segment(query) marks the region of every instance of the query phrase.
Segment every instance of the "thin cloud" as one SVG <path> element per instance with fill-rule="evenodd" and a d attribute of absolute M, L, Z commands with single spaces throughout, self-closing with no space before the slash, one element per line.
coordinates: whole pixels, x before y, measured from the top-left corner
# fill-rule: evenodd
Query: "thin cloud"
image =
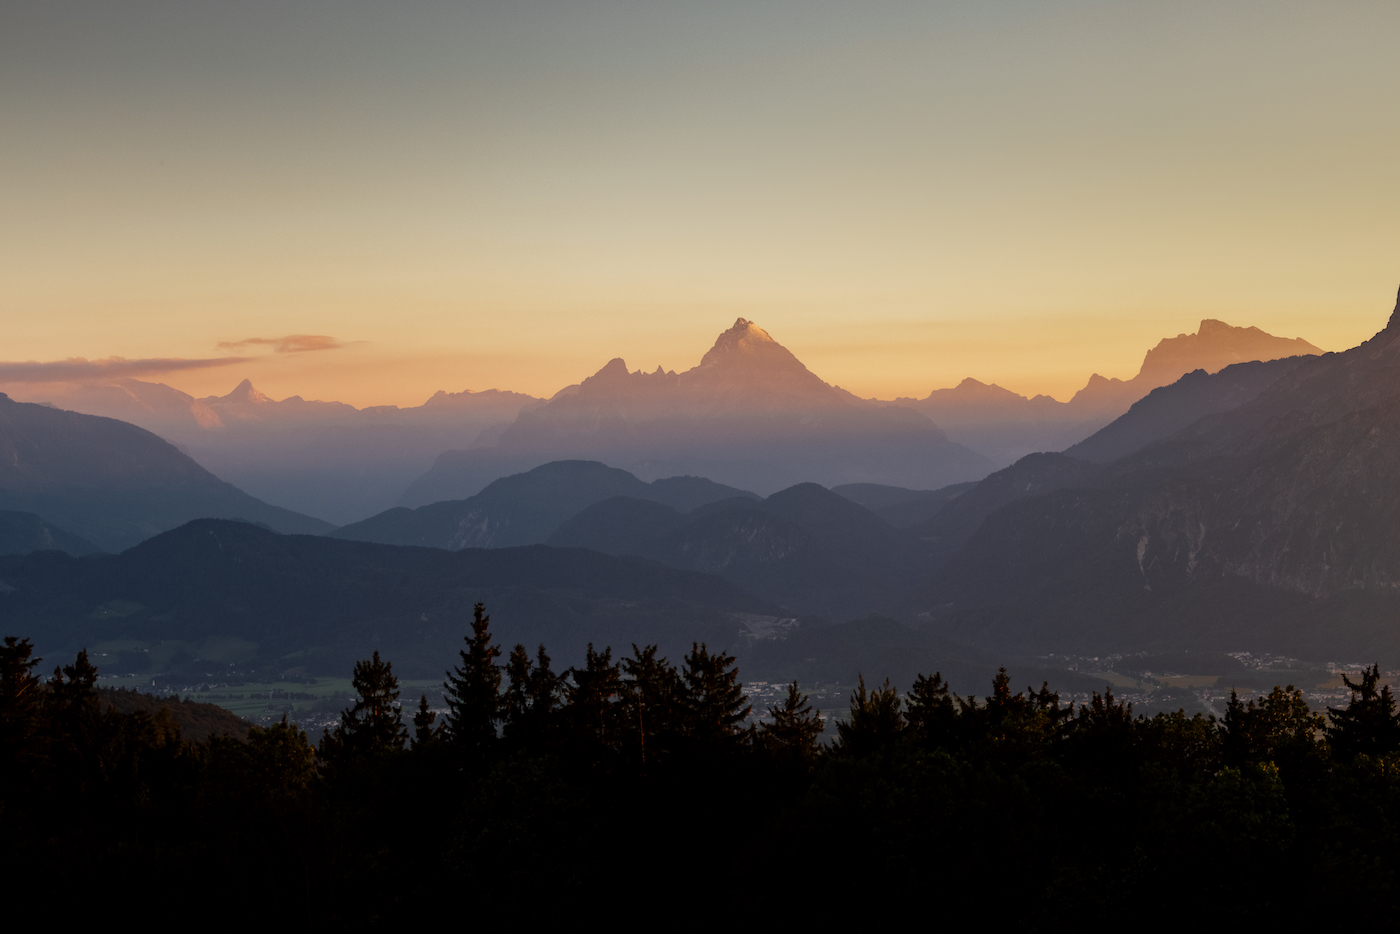
<path fill-rule="evenodd" d="M 329 335 L 311 335 L 300 334 L 274 338 L 254 337 L 232 342 L 220 342 L 217 346 L 222 349 L 233 350 L 241 350 L 251 346 L 260 345 L 270 346 L 275 353 L 295 353 L 338 349 L 344 346 L 344 343 Z"/>
<path fill-rule="evenodd" d="M 112 379 L 218 367 L 245 362 L 253 358 L 242 356 L 197 359 L 169 358 L 128 359 L 116 356 L 103 359 L 69 358 L 62 361 L 0 362 L 0 383 L 29 383 L 62 382 L 96 379 Z"/>

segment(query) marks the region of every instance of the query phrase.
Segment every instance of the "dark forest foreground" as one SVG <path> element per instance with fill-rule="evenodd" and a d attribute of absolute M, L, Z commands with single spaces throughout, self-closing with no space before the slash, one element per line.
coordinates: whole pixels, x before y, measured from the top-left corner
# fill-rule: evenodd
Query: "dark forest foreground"
<path fill-rule="evenodd" d="M 375 656 L 354 669 L 359 699 L 317 751 L 295 726 L 252 727 L 247 738 L 184 742 L 166 719 L 102 708 L 86 654 L 41 682 L 27 642 L 8 637 L 0 654 L 0 837 L 12 913 L 112 920 L 125 916 L 178 920 L 215 929 L 241 922 L 321 928 L 633 917 L 636 922 L 701 926 L 858 912 L 875 920 L 907 902 L 932 923 L 1044 926 L 1132 921 L 1385 922 L 1400 900 L 1400 720 L 1375 668 L 1360 675 L 1348 706 L 1317 717 L 1291 687 L 1231 707 L 1223 720 L 1174 714 L 1139 718 L 1107 693 L 1076 709 L 1045 688 L 1013 694 L 1003 674 L 985 699 L 954 697 L 938 675 L 919 679 L 905 696 L 892 687 L 859 688 L 833 745 L 819 746 L 822 722 L 793 685 L 786 702 L 755 728 L 731 658 L 698 645 L 677 667 L 636 646 L 625 659 L 590 650 L 585 667 L 555 674 L 543 649 L 500 656 L 480 606 L 459 667 L 449 674 L 445 723 L 422 703 L 405 724 L 391 665 Z"/>

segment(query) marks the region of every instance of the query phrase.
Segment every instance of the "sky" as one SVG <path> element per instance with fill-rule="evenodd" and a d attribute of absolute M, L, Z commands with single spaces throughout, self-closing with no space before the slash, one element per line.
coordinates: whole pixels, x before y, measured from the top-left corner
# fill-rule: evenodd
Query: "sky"
<path fill-rule="evenodd" d="M 688 369 L 738 316 L 754 320 L 826 380 L 866 396 L 922 395 L 968 377 L 1065 399 L 1093 373 L 1130 378 L 1149 347 L 1213 317 L 1342 350 L 1384 327 L 1400 283 L 1400 56 L 1400 3 L 1386 2 L 881 2 L 397 2 L 16 2 L 0 4 L 0 376 L 32 381 L 92 373 L 163 381 L 198 396 L 226 392 L 247 375 L 267 394 L 413 406 L 438 390 L 503 388 L 547 396 L 621 355 L 632 369 Z"/>

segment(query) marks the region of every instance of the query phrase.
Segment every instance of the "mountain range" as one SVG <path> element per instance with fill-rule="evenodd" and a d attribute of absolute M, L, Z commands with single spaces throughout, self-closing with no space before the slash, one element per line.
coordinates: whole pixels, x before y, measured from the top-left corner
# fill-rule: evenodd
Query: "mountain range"
<path fill-rule="evenodd" d="M 260 522 L 281 532 L 319 533 L 331 530 L 328 523 L 266 503 L 219 479 L 160 437 L 129 423 L 15 401 L 0 393 L 0 510 L 32 514 L 48 527 L 85 540 L 74 548 L 124 549 L 158 533 L 202 517 L 228 517 Z M 68 540 L 51 532 L 55 545 Z"/>
<path fill-rule="evenodd" d="M 593 461 L 558 461 L 493 481 L 481 493 L 463 500 L 439 502 L 414 509 L 398 507 L 336 530 L 332 536 L 351 540 L 457 549 L 472 547 L 505 547 L 546 542 L 559 525 L 600 500 L 621 496 L 652 502 L 684 513 L 704 504 L 737 497 L 758 498 L 753 494 L 697 477 L 673 477 L 646 483 L 626 471 Z"/>
<path fill-rule="evenodd" d="M 631 373 L 619 360 L 547 402 L 476 393 L 427 405 L 516 414 L 483 430 L 473 466 L 544 461 L 493 479 L 471 495 L 386 510 L 340 529 L 265 503 L 224 482 L 155 434 L 119 421 L 0 398 L 0 551 L 33 552 L 0 559 L 0 621 L 63 651 L 98 642 L 133 670 L 218 674 L 214 662 L 281 674 L 338 672 L 374 645 L 393 651 L 407 671 L 428 671 L 450 656 L 471 603 L 485 599 L 501 619 L 501 639 L 546 643 L 573 660 L 588 643 L 657 642 L 677 653 L 695 638 L 732 648 L 763 676 L 820 678 L 902 671 L 912 665 L 984 673 L 990 660 L 1067 653 L 1279 651 L 1300 657 L 1400 659 L 1400 550 L 1389 535 L 1400 513 L 1394 478 L 1400 455 L 1400 299 L 1387 328 L 1347 352 L 1199 367 L 1152 391 L 1064 453 L 1032 453 L 989 475 L 941 485 L 937 478 L 970 455 L 911 409 L 859 399 L 818 379 L 760 329 L 741 318 L 689 372 Z M 273 402 L 246 384 L 228 397 L 180 402 L 204 432 L 290 437 L 342 419 L 348 438 L 363 437 L 365 411 L 296 399 Z M 718 466 L 776 482 L 784 470 L 830 471 L 837 481 L 884 464 L 896 482 L 796 482 L 772 491 L 690 474 L 649 476 L 584 457 L 550 458 L 558 450 L 632 457 L 654 471 L 702 451 Z M 1144 380 L 1183 364 L 1175 353 L 1155 356 Z M 835 455 L 851 437 L 863 440 L 843 462 Z"/>
<path fill-rule="evenodd" d="M 172 442 L 212 473 L 257 496 L 342 525 L 392 506 L 411 482 L 423 473 L 441 451 L 470 445 L 483 431 L 508 425 L 523 408 L 543 402 L 529 395 L 495 390 L 451 393 L 439 391 L 418 407 L 376 406 L 361 409 L 339 402 L 309 401 L 297 396 L 274 401 L 245 380 L 226 395 L 197 399 L 165 384 L 126 379 L 47 385 L 32 397 L 69 410 L 118 419 L 138 425 Z"/>
<path fill-rule="evenodd" d="M 340 524 L 355 522 L 395 505 L 414 507 L 473 496 L 494 480 L 563 458 L 596 460 L 625 469 L 645 480 L 681 475 L 704 476 L 726 485 L 768 494 L 803 481 L 833 485 L 869 484 L 928 490 L 973 481 L 1031 451 L 1059 450 L 1088 437 L 1154 388 L 1198 368 L 1212 374 L 1231 362 L 1317 352 L 1313 345 L 1207 319 L 1197 333 L 1165 339 L 1148 352 L 1137 377 L 1124 381 L 1097 376 L 1066 404 L 1042 395 L 1031 399 L 971 379 L 922 399 L 865 400 L 821 380 L 756 324 L 741 319 L 719 337 L 697 366 L 687 371 L 629 372 L 621 358 L 547 400 L 507 391 L 437 393 L 420 406 L 355 408 L 344 403 L 270 398 L 245 380 L 226 395 L 197 399 L 164 384 L 122 379 L 23 387 L 29 400 L 128 421 L 164 437 L 216 475 L 259 498 Z"/>
<path fill-rule="evenodd" d="M 1237 363 L 1319 354 L 1323 351 L 1301 338 L 1288 339 L 1273 336 L 1255 327 L 1235 327 L 1215 319 L 1202 320 L 1197 332 L 1164 339 L 1147 352 L 1138 373 L 1127 381 L 1095 375 L 1066 403 L 1042 394 L 1030 398 L 968 377 L 954 388 L 935 390 L 923 399 L 899 398 L 896 402 L 922 412 L 960 442 L 988 456 L 1001 467 L 1030 452 L 1059 451 L 1082 440 L 1127 411 L 1137 400 L 1195 370 L 1210 374 Z"/>
<path fill-rule="evenodd" d="M 644 479 L 686 474 L 701 475 L 721 483 L 766 494 L 806 480 L 819 483 L 876 482 L 907 486 L 939 486 L 981 477 L 993 466 L 984 456 L 950 441 L 931 421 L 906 407 L 862 399 L 821 380 L 757 325 L 742 318 L 722 334 L 696 367 L 686 371 L 629 372 L 623 360 L 615 359 L 579 384 L 560 391 L 545 404 L 522 411 L 492 444 L 441 454 L 430 471 L 409 486 L 400 505 L 413 506 L 473 495 L 493 479 L 555 459 L 590 459 L 622 467 Z"/>
<path fill-rule="evenodd" d="M 911 683 L 915 674 L 940 670 L 960 692 L 982 691 L 1003 660 L 885 617 L 869 616 L 840 623 L 786 616 L 782 609 L 713 574 L 670 568 L 644 558 L 606 555 L 586 549 L 535 546 L 455 551 L 347 541 L 318 536 L 279 535 L 249 523 L 200 519 L 120 553 L 75 558 L 52 550 L 0 558 L 0 631 L 30 636 L 45 661 L 69 657 L 84 647 L 103 673 L 146 676 L 175 685 L 345 676 L 355 662 L 378 650 L 403 678 L 438 678 L 456 658 L 477 600 L 490 609 L 492 635 L 502 646 L 545 644 L 558 670 L 582 663 L 588 646 L 626 654 L 633 644 L 656 644 L 669 658 L 680 658 L 696 640 L 736 655 L 746 679 L 850 684 L 861 674 Z M 1063 669 L 1026 663 L 1011 666 L 1014 678 L 1027 683 L 1049 679 L 1065 690 L 1090 690 L 1097 682 Z"/>
<path fill-rule="evenodd" d="M 1176 398 L 1198 413 L 1203 386 L 1213 385 L 1219 399 L 1249 397 L 1239 405 L 1204 417 L 1105 466 L 1084 465 L 1078 478 L 992 511 L 924 591 L 916 611 L 950 637 L 1027 649 L 1055 645 L 1057 650 L 1110 651 L 1127 646 L 1234 648 L 1244 645 L 1316 659 L 1365 657 L 1392 663 L 1400 658 L 1400 632 L 1392 623 L 1400 606 L 1400 548 L 1393 534 L 1400 510 L 1400 305 L 1383 331 L 1352 350 L 1240 371 L 1186 379 L 1140 403 L 1128 414 L 1164 429 L 1177 420 L 1160 417 Z M 1085 441 L 1080 451 L 1116 453 L 1115 444 L 1134 433 L 1121 424 Z M 1038 465 L 1022 463 L 1023 473 L 1041 477 Z M 1260 389 L 1261 372 L 1277 378 Z"/>

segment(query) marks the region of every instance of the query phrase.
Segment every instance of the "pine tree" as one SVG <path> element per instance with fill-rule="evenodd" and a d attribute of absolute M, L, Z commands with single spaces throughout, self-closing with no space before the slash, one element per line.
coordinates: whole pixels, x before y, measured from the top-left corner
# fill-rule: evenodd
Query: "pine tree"
<path fill-rule="evenodd" d="M 113 766 L 112 755 L 121 753 L 120 724 L 113 719 L 104 719 L 96 686 L 98 671 L 90 662 L 86 650 L 81 650 L 71 665 L 56 667 L 42 695 L 48 728 L 47 746 L 56 784 L 48 790 L 59 795 L 81 795 L 104 782 Z"/>
<path fill-rule="evenodd" d="M 420 703 L 414 715 L 413 721 L 415 727 L 413 748 L 418 749 L 427 747 L 438 737 L 440 730 L 433 727 L 437 716 L 429 707 L 426 694 L 421 694 Z"/>
<path fill-rule="evenodd" d="M 95 687 L 99 670 L 90 663 L 85 649 L 78 652 L 73 665 L 56 667 L 53 675 L 48 684 L 52 700 L 62 709 L 85 706 L 95 707 L 97 703 Z"/>
<path fill-rule="evenodd" d="M 402 722 L 402 713 L 396 702 L 400 694 L 397 678 L 393 675 L 391 663 L 382 660 L 376 650 L 371 659 L 357 662 L 353 671 L 352 683 L 359 697 L 354 705 L 342 713 L 341 723 L 322 740 L 322 754 L 327 760 L 347 756 L 367 756 L 390 750 L 402 750 L 408 736 Z"/>
<path fill-rule="evenodd" d="M 1274 762 L 1282 767 L 1315 754 L 1315 734 L 1325 726 L 1325 718 L 1312 712 L 1302 692 L 1290 684 L 1285 689 L 1277 686 L 1266 696 L 1243 703 L 1233 689 L 1221 727 L 1222 751 L 1227 765 L 1238 768 L 1247 763 Z"/>
<path fill-rule="evenodd" d="M 914 737 L 926 748 L 930 749 L 950 746 L 955 740 L 958 716 L 955 701 L 939 671 L 931 678 L 919 674 L 908 696 L 905 718 Z"/>
<path fill-rule="evenodd" d="M 466 637 L 467 649 L 460 651 L 462 664 L 449 673 L 444 687 L 448 711 L 445 724 L 446 735 L 457 748 L 465 750 L 484 750 L 496 737 L 496 726 L 501 710 L 500 688 L 501 668 L 494 661 L 502 655 L 499 646 L 492 645 L 489 630 L 490 617 L 484 613 L 484 604 L 478 602 L 473 608 L 472 634 Z"/>
<path fill-rule="evenodd" d="M 81 745 L 93 741 L 101 712 L 96 687 L 98 669 L 91 664 L 85 649 L 78 652 L 73 664 L 56 668 L 47 685 L 48 689 L 44 696 L 59 734 L 67 736 L 71 742 Z"/>
<path fill-rule="evenodd" d="M 507 684 L 503 701 L 503 736 L 512 739 L 518 738 L 525 728 L 530 707 L 530 683 L 533 666 L 533 662 L 523 644 L 517 644 L 508 657 L 505 670 Z"/>
<path fill-rule="evenodd" d="M 582 669 L 573 668 L 568 671 L 569 685 L 566 691 L 566 712 L 570 730 L 570 738 L 592 748 L 588 754 L 595 757 L 602 751 L 612 752 L 617 749 L 621 732 L 619 696 L 622 689 L 619 664 L 611 662 L 611 647 L 597 653 L 590 642 L 587 648 L 585 665 Z"/>
<path fill-rule="evenodd" d="M 867 691 L 862 674 L 858 676 L 858 686 L 851 698 L 849 719 L 838 723 L 838 747 L 842 752 L 859 757 L 868 755 L 887 746 L 903 735 L 906 724 L 900 711 L 901 703 L 898 692 L 886 678 L 882 687 Z"/>
<path fill-rule="evenodd" d="M 658 647 L 654 644 L 641 649 L 633 642 L 633 655 L 621 662 L 625 679 L 623 683 L 623 715 L 628 748 L 633 750 L 643 768 L 663 755 L 682 725 L 677 721 L 681 683 L 679 674 L 665 657 L 657 658 Z"/>
<path fill-rule="evenodd" d="M 507 685 L 503 705 L 503 737 L 516 747 L 538 747 L 547 745 L 554 731 L 554 721 L 559 705 L 559 678 L 552 670 L 550 660 L 542 643 L 538 649 L 537 662 L 532 661 L 523 645 L 518 644 L 508 658 L 506 669 Z"/>
<path fill-rule="evenodd" d="M 762 723 L 760 735 L 764 746 L 781 757 L 809 763 L 815 760 L 819 749 L 817 739 L 826 727 L 818 711 L 811 707 L 808 696 L 800 693 L 795 679 L 788 687 L 787 697 L 781 706 L 770 709 L 771 722 Z"/>
<path fill-rule="evenodd" d="M 41 659 L 31 658 L 32 646 L 29 641 L 7 635 L 0 650 L 0 801 L 5 800 L 21 786 L 29 784 L 45 755 L 46 735 L 42 718 L 42 688 L 40 679 L 32 672 Z"/>
<path fill-rule="evenodd" d="M 680 698 L 687 731 L 693 738 L 705 743 L 719 741 L 740 735 L 740 725 L 753 712 L 743 692 L 734 658 L 722 652 L 711 655 L 706 645 L 693 643 L 692 652 L 685 656 Z"/>
<path fill-rule="evenodd" d="M 1335 759 L 1346 761 L 1359 754 L 1380 756 L 1400 749 L 1400 721 L 1396 714 L 1396 702 L 1388 685 L 1378 690 L 1380 675 L 1378 664 L 1362 672 L 1360 683 L 1354 683 L 1343 674 L 1343 681 L 1352 693 L 1347 708 L 1327 708 L 1332 725 L 1325 731 Z"/>

